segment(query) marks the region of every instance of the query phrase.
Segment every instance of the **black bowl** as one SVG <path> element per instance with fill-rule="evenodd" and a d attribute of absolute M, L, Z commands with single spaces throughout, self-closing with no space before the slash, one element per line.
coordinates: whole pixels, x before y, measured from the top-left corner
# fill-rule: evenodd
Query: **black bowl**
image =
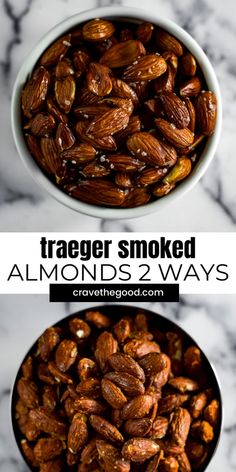
<path fill-rule="evenodd" d="M 176 323 L 161 315 L 141 307 L 138 307 L 126 305 L 102 305 L 88 309 L 88 308 L 79 311 L 67 316 L 54 324 L 53 326 L 61 327 L 62 328 L 68 325 L 68 321 L 74 317 L 78 316 L 83 319 L 85 318 L 85 313 L 90 310 L 93 311 L 100 311 L 114 320 L 114 322 L 119 320 L 123 316 L 128 315 L 132 317 L 141 312 L 147 316 L 151 329 L 154 328 L 164 332 L 169 331 L 182 334 L 185 349 L 193 344 L 200 349 L 205 371 L 209 380 L 209 383 L 220 403 L 220 418 L 214 441 L 211 444 L 209 454 L 207 460 L 204 464 L 204 468 L 198 470 L 198 472 L 204 472 L 209 465 L 218 447 L 223 425 L 223 405 L 220 384 L 214 369 L 207 357 L 201 348 L 191 336 Z M 14 411 L 17 399 L 17 391 L 16 386 L 21 374 L 21 366 L 29 355 L 35 353 L 38 339 L 36 340 L 26 354 L 20 365 L 15 378 L 12 390 L 11 399 L 11 418 L 13 431 L 16 442 L 24 461 L 32 472 L 34 472 L 39 469 L 32 468 L 23 455 L 21 450 L 20 443 L 22 436 L 17 424 Z"/>

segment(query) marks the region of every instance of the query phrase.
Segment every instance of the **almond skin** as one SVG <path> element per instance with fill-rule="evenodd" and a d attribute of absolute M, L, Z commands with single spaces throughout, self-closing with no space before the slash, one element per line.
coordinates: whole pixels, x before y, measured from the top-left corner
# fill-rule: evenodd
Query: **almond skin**
<path fill-rule="evenodd" d="M 166 69 L 167 69 L 167 65 L 164 59 L 160 56 L 150 54 L 139 58 L 135 61 L 130 66 L 126 68 L 123 74 L 123 79 L 129 81 L 136 81 L 151 80 L 155 79 L 165 73 Z"/>
<path fill-rule="evenodd" d="M 155 123 L 158 129 L 163 135 L 170 143 L 178 148 L 184 148 L 191 145 L 193 143 L 194 139 L 194 134 L 187 128 L 179 129 L 172 123 L 170 123 L 167 121 L 159 118 L 155 120 Z"/>
<path fill-rule="evenodd" d="M 138 57 L 146 54 L 146 50 L 141 42 L 137 40 L 129 40 L 124 42 L 118 43 L 113 46 L 104 53 L 100 60 L 101 63 L 106 65 L 111 68 L 118 68 L 126 66 L 130 64 L 138 58 Z"/>

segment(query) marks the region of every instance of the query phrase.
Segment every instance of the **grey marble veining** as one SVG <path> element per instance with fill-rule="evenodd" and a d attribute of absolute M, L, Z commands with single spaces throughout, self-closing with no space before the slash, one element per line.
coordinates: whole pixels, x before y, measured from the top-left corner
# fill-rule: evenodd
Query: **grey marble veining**
<path fill-rule="evenodd" d="M 101 229 L 127 231 L 145 230 L 150 231 L 234 231 L 236 219 L 236 171 L 234 151 L 235 139 L 234 125 L 236 116 L 235 100 L 236 94 L 236 52 L 235 48 L 236 34 L 236 4 L 234 0 L 221 1 L 217 0 L 146 0 L 144 4 L 136 0 L 17 0 L 2 0 L 0 10 L 1 17 L 0 40 L 0 81 L 1 103 L 0 112 L 1 116 L 0 136 L 1 148 L 0 171 L 0 226 L 3 231 L 48 231 L 52 230 L 77 231 L 95 231 Z M 12 87 L 18 70 L 35 43 L 54 25 L 65 18 L 79 11 L 97 6 L 105 6 L 114 4 L 144 7 L 150 11 L 156 10 L 163 16 L 169 17 L 190 32 L 203 48 L 211 60 L 219 79 L 223 96 L 224 112 L 224 123 L 221 141 L 214 160 L 201 182 L 186 196 L 173 204 L 168 208 L 153 215 L 133 220 L 116 222 L 104 221 L 78 214 L 62 206 L 45 193 L 31 178 L 19 159 L 12 139 L 10 123 L 10 103 Z"/>
<path fill-rule="evenodd" d="M 236 435 L 236 385 L 235 381 L 236 369 L 235 353 L 236 349 L 236 323 L 235 318 L 236 296 L 191 296 L 182 297 L 179 303 L 150 303 L 138 304 L 139 307 L 144 307 L 163 314 L 178 323 L 194 337 L 214 365 L 222 387 L 225 417 L 223 432 L 218 450 L 207 471 L 212 472 L 234 472 L 236 468 L 236 455 L 235 451 Z M 48 296 L 31 296 L 0 296 L 0 344 L 1 348 L 0 389 L 0 472 L 27 472 L 17 448 L 11 432 L 9 406 L 10 389 L 21 360 L 34 341 L 47 326 L 54 323 L 66 315 L 95 304 L 76 303 L 66 304 L 48 304 Z"/>

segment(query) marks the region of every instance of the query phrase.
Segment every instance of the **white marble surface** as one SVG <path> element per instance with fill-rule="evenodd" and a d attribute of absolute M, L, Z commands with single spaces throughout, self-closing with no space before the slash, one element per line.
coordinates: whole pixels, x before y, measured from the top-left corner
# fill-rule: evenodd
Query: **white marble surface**
<path fill-rule="evenodd" d="M 0 89 L 1 95 L 0 120 L 1 124 L 0 129 L 1 154 L 0 165 L 0 228 L 4 231 L 60 231 L 84 231 L 107 230 L 133 231 L 137 230 L 160 231 L 234 231 L 236 219 L 236 171 L 234 151 L 235 139 L 235 122 L 236 110 L 234 103 L 236 92 L 235 69 L 236 57 L 236 5 L 235 0 L 158 0 L 146 0 L 142 3 L 136 0 L 1 0 L 0 20 L 1 24 L 0 33 Z M 123 221 L 114 222 L 106 220 L 100 220 L 78 214 L 62 206 L 45 193 L 32 179 L 21 163 L 13 143 L 10 124 L 10 103 L 12 87 L 18 70 L 31 49 L 47 30 L 63 19 L 81 10 L 111 4 L 122 4 L 130 6 L 142 6 L 151 11 L 155 8 L 160 14 L 168 17 L 187 29 L 206 51 L 212 62 L 218 76 L 223 94 L 224 110 L 224 126 L 221 141 L 215 158 L 204 178 L 188 195 L 165 210 L 149 216 L 130 221 Z"/>
<path fill-rule="evenodd" d="M 236 341 L 236 322 L 235 318 L 236 296 L 229 297 L 223 296 L 185 296 L 180 303 L 157 304 L 139 304 L 140 307 L 145 307 L 162 314 L 177 322 L 193 336 L 213 363 L 215 367 L 222 385 L 222 390 L 225 412 L 224 430 L 218 450 L 206 472 L 234 472 L 236 468 L 236 452 L 235 448 L 236 438 L 236 385 L 235 381 L 236 365 L 235 361 Z M 68 314 L 92 305 L 80 304 L 49 304 L 47 296 L 0 296 L 0 344 L 1 348 L 0 391 L 0 472 L 27 472 L 11 434 L 9 408 L 9 396 L 11 386 L 21 360 L 32 343 L 46 327 Z"/>

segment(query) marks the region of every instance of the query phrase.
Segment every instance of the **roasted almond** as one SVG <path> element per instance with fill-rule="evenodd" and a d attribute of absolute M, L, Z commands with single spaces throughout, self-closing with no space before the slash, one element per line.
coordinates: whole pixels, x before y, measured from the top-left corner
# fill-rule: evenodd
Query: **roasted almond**
<path fill-rule="evenodd" d="M 93 161 L 96 155 L 96 151 L 94 147 L 90 144 L 82 143 L 80 144 L 76 144 L 69 149 L 63 151 L 61 155 L 62 159 L 67 162 L 68 161 L 72 163 L 73 164 L 85 164 L 91 161 Z"/>
<path fill-rule="evenodd" d="M 151 429 L 152 425 L 152 421 L 148 418 L 141 418 L 139 419 L 131 419 L 126 421 L 124 425 L 124 430 L 127 435 L 132 437 L 136 436 L 137 437 L 142 437 L 147 435 Z"/>
<path fill-rule="evenodd" d="M 90 397 L 83 397 L 76 399 L 74 402 L 74 407 L 78 412 L 82 412 L 89 415 L 93 414 L 100 415 L 104 413 L 106 409 L 106 407 L 101 401 L 89 398 Z"/>
<path fill-rule="evenodd" d="M 83 38 L 87 41 L 91 42 L 102 41 L 109 38 L 114 33 L 115 29 L 114 24 L 109 21 L 102 19 L 95 19 L 88 22 L 83 26 L 82 30 Z"/>
<path fill-rule="evenodd" d="M 187 409 L 179 407 L 177 408 L 176 408 L 171 417 L 171 419 L 169 431 L 171 438 L 171 442 L 179 446 L 184 447 L 189 433 L 191 421 L 191 417 Z"/>
<path fill-rule="evenodd" d="M 199 390 L 199 384 L 195 380 L 184 377 L 175 377 L 174 379 L 170 379 L 169 384 L 170 385 L 182 393 L 189 392 L 193 392 Z"/>
<path fill-rule="evenodd" d="M 93 325 L 99 329 L 107 329 L 111 327 L 111 322 L 110 318 L 101 312 L 96 310 L 94 311 L 87 311 L 85 316 L 87 321 L 88 321 Z"/>
<path fill-rule="evenodd" d="M 92 135 L 93 138 L 101 138 L 111 136 L 127 126 L 129 121 L 129 116 L 125 110 L 121 108 L 116 108 L 101 115 L 94 119 L 88 126 L 85 134 L 89 137 Z"/>
<path fill-rule="evenodd" d="M 41 357 L 43 361 L 47 362 L 51 353 L 59 343 L 60 341 L 60 333 L 61 333 L 60 329 L 52 327 L 50 327 L 45 330 L 43 334 L 39 337 L 38 344 L 38 348 L 40 356 Z"/>
<path fill-rule="evenodd" d="M 176 163 L 169 173 L 164 177 L 163 182 L 164 184 L 168 184 L 173 185 L 187 177 L 191 171 L 192 167 L 192 163 L 190 159 L 186 156 L 182 156 L 178 158 Z"/>
<path fill-rule="evenodd" d="M 25 129 L 30 129 L 32 134 L 35 136 L 40 137 L 49 137 L 52 133 L 55 128 L 55 121 L 52 115 L 45 113 L 37 113 L 39 114 L 35 115 L 25 127 Z"/>
<path fill-rule="evenodd" d="M 67 428 L 66 424 L 59 419 L 57 417 L 54 413 L 49 411 L 43 407 L 39 407 L 30 411 L 29 415 L 29 419 L 33 421 L 38 430 L 48 434 L 52 436 L 59 437 L 64 440 L 67 432 Z"/>
<path fill-rule="evenodd" d="M 182 84 L 180 88 L 180 96 L 183 97 L 194 97 L 198 96 L 202 88 L 201 80 L 196 76 L 193 77 Z"/>
<path fill-rule="evenodd" d="M 67 445 L 69 451 L 73 454 L 77 454 L 83 447 L 86 443 L 88 439 L 88 431 L 86 423 L 86 416 L 78 413 L 74 416 L 68 432 Z"/>
<path fill-rule="evenodd" d="M 151 198 L 151 194 L 147 188 L 131 188 L 125 196 L 125 200 L 124 201 L 121 205 L 121 207 L 126 208 L 132 208 L 147 204 Z"/>
<path fill-rule="evenodd" d="M 73 133 L 67 124 L 63 123 L 59 123 L 56 133 L 56 142 L 57 146 L 60 151 L 63 151 L 72 147 L 75 142 L 75 138 Z"/>
<path fill-rule="evenodd" d="M 117 444 L 121 444 L 125 441 L 122 435 L 117 428 L 102 417 L 100 416 L 95 415 L 91 415 L 89 419 L 91 425 L 94 430 L 100 435 L 108 440 Z"/>
<path fill-rule="evenodd" d="M 145 169 L 139 174 L 135 180 L 136 184 L 139 186 L 146 186 L 150 185 L 159 181 L 165 176 L 168 171 L 167 167 L 157 169 L 155 168 L 149 168 Z"/>
<path fill-rule="evenodd" d="M 191 145 L 193 143 L 194 139 L 194 135 L 188 128 L 178 129 L 173 123 L 169 123 L 168 121 L 158 118 L 156 120 L 155 118 L 155 123 L 158 129 L 162 134 L 170 143 L 178 148 L 184 148 Z"/>
<path fill-rule="evenodd" d="M 61 341 L 61 342 L 57 348 L 55 355 L 56 364 L 58 368 L 63 373 L 67 371 L 74 363 L 76 359 L 78 352 L 76 343 L 74 341 L 67 339 L 69 340 L 65 340 Z"/>
<path fill-rule="evenodd" d="M 172 394 L 164 397 L 160 399 L 158 407 L 158 414 L 162 414 L 169 413 L 176 409 L 178 407 L 182 405 L 189 400 L 189 395 L 179 394 Z"/>
<path fill-rule="evenodd" d="M 206 91 L 202 91 L 197 98 L 195 102 L 196 118 L 197 123 L 198 127 L 206 136 L 210 136 L 213 132 L 215 127 L 216 122 L 217 110 L 217 103 L 216 96 L 212 92 Z"/>
<path fill-rule="evenodd" d="M 109 154 L 107 155 L 106 156 L 105 165 L 111 169 L 112 170 L 122 172 L 136 172 L 140 170 L 144 167 L 144 163 L 137 159 L 132 156 L 124 154 Z"/>
<path fill-rule="evenodd" d="M 156 35 L 156 40 L 157 46 L 160 51 L 168 51 L 172 52 L 177 56 L 181 56 L 183 53 L 183 49 L 181 43 L 173 36 L 166 31 L 160 28 L 158 28 Z"/>
<path fill-rule="evenodd" d="M 109 364 L 114 370 L 129 374 L 135 377 L 141 381 L 141 382 L 145 382 L 145 375 L 143 370 L 137 362 L 130 356 L 129 355 L 118 352 L 113 354 L 107 359 Z"/>
<path fill-rule="evenodd" d="M 130 40 L 121 42 L 114 45 L 105 52 L 102 56 L 100 60 L 101 63 L 106 65 L 111 68 L 118 68 L 126 66 L 132 63 L 140 56 L 145 55 L 146 51 L 143 45 L 140 41 L 136 40 Z"/>
<path fill-rule="evenodd" d="M 130 356 L 137 359 L 141 358 L 147 354 L 153 352 L 159 353 L 160 351 L 160 346 L 155 342 L 146 340 L 138 339 L 134 339 L 129 341 L 124 345 L 124 352 Z"/>
<path fill-rule="evenodd" d="M 66 114 L 70 112 L 75 97 L 76 85 L 74 77 L 70 75 L 61 80 L 56 80 L 55 85 L 55 97 L 58 104 L 61 109 Z"/>
<path fill-rule="evenodd" d="M 104 177 L 108 176 L 111 172 L 111 167 L 106 167 L 99 162 L 99 160 L 96 160 L 88 164 L 84 167 L 83 168 L 81 172 L 84 177 L 89 178 L 95 178 Z"/>
<path fill-rule="evenodd" d="M 153 397 L 149 395 L 139 395 L 134 398 L 125 404 L 121 411 L 121 416 L 123 420 L 142 418 L 148 415 L 149 412 L 153 405 Z"/>
<path fill-rule="evenodd" d="M 127 401 L 127 399 L 120 388 L 107 378 L 103 378 L 101 384 L 102 390 L 102 394 L 104 398 L 113 408 L 118 409 L 122 408 Z"/>
<path fill-rule="evenodd" d="M 45 68 L 41 66 L 34 71 L 32 76 L 25 86 L 22 92 L 21 97 L 21 104 L 23 112 L 26 117 L 31 118 L 33 114 L 41 110 L 45 102 L 48 91 L 50 81 L 50 77 L 49 73 Z"/>
<path fill-rule="evenodd" d="M 131 460 L 133 462 L 141 462 L 145 461 L 149 459 L 156 454 L 159 450 L 160 449 L 158 444 L 156 444 L 153 440 L 144 438 L 132 438 L 125 443 L 122 449 L 122 453 L 123 457 L 127 460 Z"/>
<path fill-rule="evenodd" d="M 61 454 L 64 448 L 63 442 L 59 439 L 53 438 L 40 438 L 34 447 L 34 455 L 37 461 L 40 462 L 46 462 L 53 459 Z"/>
<path fill-rule="evenodd" d="M 34 382 L 30 380 L 25 378 L 20 378 L 17 384 L 17 391 L 21 400 L 27 407 L 31 409 L 36 408 L 39 406 L 39 394 L 37 386 Z"/>
<path fill-rule="evenodd" d="M 101 383 L 99 379 L 90 377 L 90 378 L 82 380 L 78 385 L 77 384 L 76 390 L 80 395 L 85 396 L 96 399 L 97 398 L 101 397 Z"/>
<path fill-rule="evenodd" d="M 71 34 L 66 34 L 68 35 L 63 36 L 60 38 L 49 47 L 41 57 L 40 61 L 40 65 L 46 67 L 51 66 L 57 64 L 59 60 L 63 58 L 66 54 L 71 45 Z"/>
<path fill-rule="evenodd" d="M 113 76 L 111 80 L 112 82 L 112 93 L 116 96 L 125 99 L 129 99 L 133 101 L 134 106 L 137 106 L 139 102 L 138 99 L 136 92 L 124 81 L 120 79 L 114 77 Z"/>
<path fill-rule="evenodd" d="M 111 333 L 104 331 L 103 333 L 98 336 L 97 340 L 95 353 L 95 357 L 102 372 L 106 372 L 108 367 L 108 360 L 111 355 L 117 351 L 118 345 L 117 341 L 115 339 Z"/>
<path fill-rule="evenodd" d="M 183 55 L 180 60 L 180 68 L 181 72 L 183 75 L 192 77 L 195 76 L 197 68 L 197 65 L 195 57 L 190 53 L 187 53 Z"/>
<path fill-rule="evenodd" d="M 154 80 L 153 85 L 155 92 L 155 93 L 160 94 L 168 92 L 173 92 L 174 88 L 174 84 L 175 78 L 173 70 L 169 64 L 167 64 L 167 67 L 166 72 Z"/>
<path fill-rule="evenodd" d="M 106 374 L 105 378 L 109 379 L 110 380 L 122 389 L 127 395 L 132 397 L 133 396 L 144 394 L 145 390 L 145 388 L 142 382 L 138 379 L 132 375 L 128 374 L 128 373 L 116 371 L 117 372 L 110 372 Z"/>
<path fill-rule="evenodd" d="M 148 43 L 151 39 L 153 34 L 154 28 L 154 26 L 149 22 L 143 22 L 138 25 L 138 27 L 136 31 L 137 38 L 144 44 Z"/>
<path fill-rule="evenodd" d="M 165 112 L 165 113 L 170 121 L 175 124 L 177 128 L 183 128 L 188 127 L 190 120 L 190 118 L 188 110 L 186 106 L 182 100 L 175 94 L 172 92 L 165 92 L 160 95 L 160 99 Z"/>
<path fill-rule="evenodd" d="M 153 136 L 149 133 L 145 132 L 139 132 L 131 135 L 127 140 L 127 147 L 131 153 L 144 162 L 150 165 L 155 166 L 166 166 L 172 164 L 176 161 L 176 150 L 172 147 L 168 147 L 163 146 L 162 142 Z"/>
<path fill-rule="evenodd" d="M 112 82 L 110 76 L 110 70 L 107 66 L 93 62 L 92 61 L 89 65 L 86 78 L 87 80 L 87 85 L 89 90 L 93 93 L 97 95 L 102 97 L 109 94 L 111 92 L 112 88 Z"/>
<path fill-rule="evenodd" d="M 108 442 L 101 440 L 96 440 L 96 444 L 98 452 L 99 461 L 102 467 L 105 472 L 111 472 L 115 470 L 117 472 L 130 472 L 130 462 L 125 460 L 122 456 L 120 450 L 115 447 Z"/>
<path fill-rule="evenodd" d="M 76 50 L 73 54 L 73 64 L 75 68 L 76 76 L 78 78 L 82 76 L 85 72 L 87 70 L 88 66 L 92 59 L 88 53 L 84 51 L 79 49 L 80 50 Z"/>
<path fill-rule="evenodd" d="M 105 151 L 116 151 L 117 146 L 113 136 L 105 136 L 100 138 L 96 138 L 92 135 L 87 135 L 86 133 L 88 126 L 87 124 L 82 121 L 78 121 L 78 123 L 76 123 L 75 129 L 78 136 L 81 140 L 83 142 L 90 144 L 97 149 L 101 149 Z"/>
<path fill-rule="evenodd" d="M 154 54 L 150 54 L 143 57 L 141 57 L 136 60 L 129 66 L 125 70 L 123 74 L 123 79 L 130 81 L 136 81 L 151 80 L 155 79 L 165 73 L 166 69 L 167 69 L 167 65 L 164 59 L 160 56 Z"/>

